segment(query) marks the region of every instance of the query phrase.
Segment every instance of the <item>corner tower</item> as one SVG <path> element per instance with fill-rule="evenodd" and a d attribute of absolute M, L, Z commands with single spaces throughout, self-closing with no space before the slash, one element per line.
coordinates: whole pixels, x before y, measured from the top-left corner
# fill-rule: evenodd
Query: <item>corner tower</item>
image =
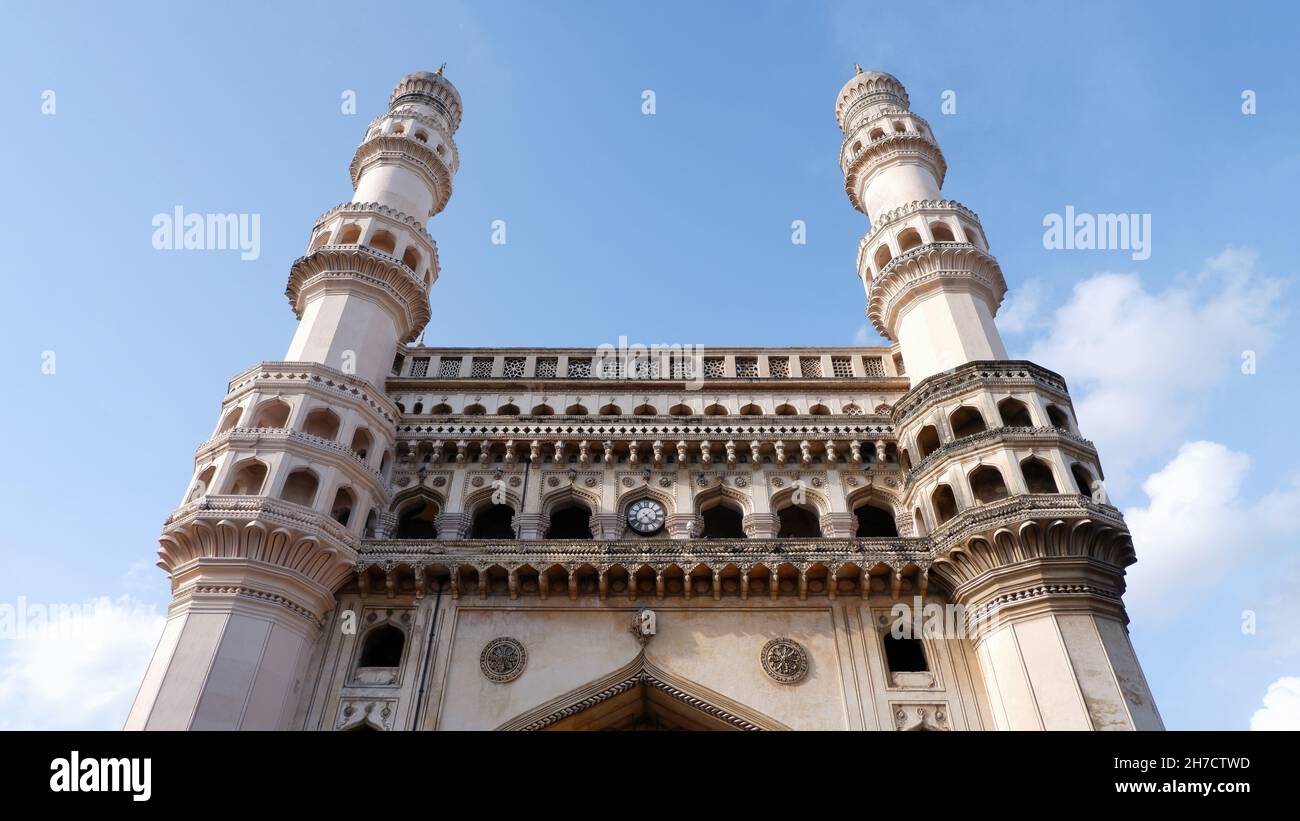
<path fill-rule="evenodd" d="M 993 320 L 1007 287 L 975 212 L 940 194 L 947 166 L 928 122 L 910 111 L 907 91 L 893 75 L 859 69 L 837 96 L 835 112 L 844 136 L 840 159 L 850 202 L 872 220 L 858 247 L 857 268 L 868 295 L 867 314 L 880 334 L 899 343 L 913 387 L 890 409 L 903 472 L 902 505 L 911 515 L 914 532 L 929 539 L 929 586 L 963 609 L 996 726 L 1001 729 L 1158 729 L 1163 726 L 1129 639 L 1124 603 L 1125 568 L 1137 559 L 1123 516 L 1105 496 L 1099 457 L 1092 443 L 1081 436 L 1064 379 L 1031 362 L 1009 361 Z"/>
<path fill-rule="evenodd" d="M 386 113 L 369 124 L 350 165 L 353 199 L 327 211 L 313 225 L 306 253 L 291 264 L 286 294 L 300 321 L 284 361 L 259 363 L 231 379 L 212 437 L 198 447 L 192 481 L 160 534 L 159 566 L 169 573 L 173 597 L 164 631 L 126 723 L 126 729 L 287 729 L 297 706 L 305 664 L 339 587 L 353 577 L 360 541 L 373 532 L 390 499 L 389 478 L 399 410 L 383 389 L 400 343 L 415 340 L 430 317 L 429 290 L 438 275 L 437 249 L 424 224 L 448 204 L 458 161 L 453 136 L 462 118 L 460 95 L 440 71 L 409 74 L 393 90 Z"/>
<path fill-rule="evenodd" d="M 871 219 L 871 226 L 858 245 L 857 269 L 868 295 L 868 315 L 879 334 L 900 344 L 913 382 L 969 361 L 1006 359 L 1006 352 L 993 320 L 1007 287 L 996 260 L 990 253 L 977 215 L 958 202 L 943 199 L 941 189 L 948 166 L 927 121 L 910 111 L 907 91 L 895 77 L 882 72 L 864 72 L 860 68 L 838 93 L 835 114 L 844 134 L 840 162 L 850 203 Z"/>

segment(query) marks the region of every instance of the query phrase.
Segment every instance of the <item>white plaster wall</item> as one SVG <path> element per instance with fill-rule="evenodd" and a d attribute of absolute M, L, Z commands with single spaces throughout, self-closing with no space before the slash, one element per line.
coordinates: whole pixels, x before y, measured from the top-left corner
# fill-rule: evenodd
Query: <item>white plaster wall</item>
<path fill-rule="evenodd" d="M 343 371 L 346 351 L 355 356 L 356 375 L 381 388 L 391 368 L 399 331 L 390 313 L 376 301 L 356 292 L 326 290 L 313 295 L 308 302 L 285 357 L 287 361 L 317 362 Z"/>
<path fill-rule="evenodd" d="M 897 324 L 897 335 L 907 363 L 908 375 L 914 385 L 929 376 L 975 360 L 1006 360 L 1007 354 L 988 307 L 985 301 L 968 292 L 939 291 L 919 298 L 903 309 Z"/>

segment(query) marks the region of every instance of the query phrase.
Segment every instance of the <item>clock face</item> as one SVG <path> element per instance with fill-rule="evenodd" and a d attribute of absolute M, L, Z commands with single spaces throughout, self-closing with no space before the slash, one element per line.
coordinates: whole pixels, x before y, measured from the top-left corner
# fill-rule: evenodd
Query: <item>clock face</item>
<path fill-rule="evenodd" d="M 663 527 L 665 520 L 665 509 L 659 502 L 649 499 L 642 499 L 629 506 L 627 513 L 627 520 L 630 527 L 638 533 L 645 535 L 655 533 Z"/>

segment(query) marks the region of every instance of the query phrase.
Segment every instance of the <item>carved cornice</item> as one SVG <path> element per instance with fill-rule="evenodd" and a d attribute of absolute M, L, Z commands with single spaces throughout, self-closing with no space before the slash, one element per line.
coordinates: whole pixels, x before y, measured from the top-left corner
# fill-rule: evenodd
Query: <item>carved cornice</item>
<path fill-rule="evenodd" d="M 991 314 L 995 314 L 1007 289 L 1000 267 L 994 257 L 971 243 L 955 242 L 932 242 L 911 250 L 891 260 L 872 281 L 866 314 L 882 337 L 894 339 L 892 330 L 901 308 L 915 297 L 946 285 L 976 290 L 984 294 L 988 301 Z"/>
<path fill-rule="evenodd" d="M 281 389 L 295 391 L 310 387 L 321 392 L 322 396 L 329 401 L 343 401 L 359 408 L 389 425 L 394 425 L 399 415 L 396 404 L 384 393 L 362 379 L 319 363 L 303 362 L 263 361 L 234 376 L 228 383 L 226 405 L 247 391 L 274 392 Z"/>
<path fill-rule="evenodd" d="M 1068 390 L 1063 376 L 1030 362 L 1021 360 L 976 361 L 927 377 L 894 403 L 893 418 L 896 429 L 900 429 L 935 405 L 953 397 L 975 390 L 1020 389 L 1028 387 L 1049 392 L 1068 402 Z"/>
<path fill-rule="evenodd" d="M 404 104 L 373 119 L 367 126 L 365 134 L 369 134 L 372 129 L 389 119 L 409 119 L 436 130 L 451 153 L 450 167 L 453 174 L 458 170 L 458 148 L 454 138 L 454 132 L 450 129 L 448 124 L 435 117 L 425 114 L 409 104 Z"/>
<path fill-rule="evenodd" d="M 430 261 L 430 268 L 435 277 L 440 269 L 436 242 L 427 231 L 423 223 L 399 210 L 379 203 L 366 203 L 348 202 L 337 205 L 320 216 L 313 225 L 312 233 L 313 237 L 329 222 L 340 216 L 377 216 L 412 232 L 423 247 Z M 352 247 L 348 245 L 338 245 L 334 243 L 337 247 Z M 418 273 L 412 270 L 413 276 Z"/>
<path fill-rule="evenodd" d="M 349 168 L 354 189 L 358 186 L 361 177 L 367 169 L 378 163 L 396 163 L 404 165 L 419 173 L 434 194 L 434 199 L 429 216 L 434 216 L 444 208 L 452 194 L 452 172 L 449 161 L 428 145 L 408 134 L 397 134 L 389 132 L 377 135 L 365 141 L 357 148 Z"/>
<path fill-rule="evenodd" d="M 545 442 L 557 440 L 569 441 L 576 438 L 650 441 L 661 438 L 665 442 L 711 440 L 719 443 L 733 437 L 739 445 L 757 439 L 764 442 L 806 439 L 833 440 L 894 441 L 894 427 L 876 415 L 744 417 L 646 417 L 646 423 L 627 421 L 628 417 L 611 417 L 606 422 L 600 417 L 533 416 L 529 417 L 466 416 L 431 417 L 439 422 L 413 423 L 412 417 L 403 417 L 397 432 L 400 440 L 433 438 L 501 441 L 538 439 Z M 719 419 L 746 419 L 745 423 L 709 421 Z M 833 423 L 818 421 L 827 419 L 839 420 Z"/>
<path fill-rule="evenodd" d="M 403 262 L 383 252 L 364 246 L 324 245 L 297 259 L 292 265 L 285 293 L 297 317 L 301 319 L 306 308 L 307 296 L 318 288 L 335 283 L 347 283 L 365 287 L 382 298 L 387 303 L 395 318 L 401 341 L 408 342 L 415 340 L 431 316 L 428 295 L 421 282 Z"/>
<path fill-rule="evenodd" d="M 854 120 L 858 110 L 864 107 L 883 104 L 897 106 L 900 113 L 908 110 L 909 98 L 905 88 L 900 81 L 887 73 L 874 71 L 856 73 L 842 88 L 836 100 L 835 113 L 841 128 Z"/>
<path fill-rule="evenodd" d="M 164 522 L 164 535 L 173 529 L 196 521 L 223 520 L 264 523 L 320 538 L 329 551 L 354 555 L 358 545 L 358 538 L 332 518 L 303 505 L 263 496 L 224 495 L 208 494 L 200 497 L 176 509 Z"/>
<path fill-rule="evenodd" d="M 858 191 L 865 180 L 889 164 L 902 160 L 911 160 L 927 167 L 933 175 L 938 187 L 942 187 L 946 172 L 946 161 L 938 144 L 929 138 L 916 132 L 908 131 L 888 134 L 866 144 L 860 152 L 848 159 L 848 164 L 844 168 L 846 192 L 853 206 L 862 213 L 867 213 L 864 203 L 860 200 Z"/>
<path fill-rule="evenodd" d="M 403 77 L 390 94 L 389 104 L 390 112 L 405 102 L 417 102 L 423 100 L 435 101 L 446 109 L 450 127 L 454 131 L 459 125 L 463 111 L 461 99 L 458 91 L 440 72 L 416 72 Z"/>

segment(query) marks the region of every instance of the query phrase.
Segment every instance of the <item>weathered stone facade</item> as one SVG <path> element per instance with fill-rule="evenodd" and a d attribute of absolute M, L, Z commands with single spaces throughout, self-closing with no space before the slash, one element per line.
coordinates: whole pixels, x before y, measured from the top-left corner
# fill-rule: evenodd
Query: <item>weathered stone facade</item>
<path fill-rule="evenodd" d="M 260 363 L 231 380 L 214 435 L 197 450 L 194 480 L 163 529 L 159 562 L 171 575 L 174 598 L 167 627 L 127 724 L 132 728 L 483 729 L 1149 729 L 1162 725 L 1128 639 L 1122 593 L 1134 552 L 1121 514 L 1107 502 L 1097 452 L 1078 429 L 1064 379 L 1032 363 L 1008 360 L 992 320 L 1006 287 L 974 212 L 939 193 L 946 166 L 928 123 L 908 110 L 904 88 L 890 75 L 859 71 L 840 92 L 835 113 L 845 133 L 841 162 L 851 203 L 874 218 L 857 254 L 871 318 L 892 347 L 789 349 L 432 349 L 411 344 L 430 317 L 429 290 L 438 276 L 437 248 L 423 224 L 447 204 L 456 167 L 460 96 L 441 73 L 408 75 L 393 92 L 389 112 L 371 123 L 351 166 L 356 195 L 317 220 L 305 255 L 292 264 L 287 295 L 301 321 L 285 361 Z M 919 633 L 897 636 L 898 605 L 911 607 Z"/>

